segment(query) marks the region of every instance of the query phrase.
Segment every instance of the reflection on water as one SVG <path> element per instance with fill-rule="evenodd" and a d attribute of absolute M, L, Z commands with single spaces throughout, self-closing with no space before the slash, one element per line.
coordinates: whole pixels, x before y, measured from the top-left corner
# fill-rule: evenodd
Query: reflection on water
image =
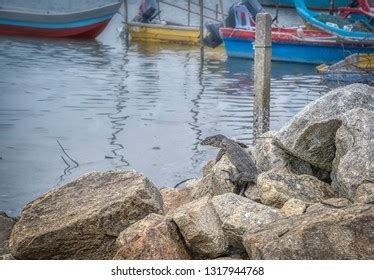
<path fill-rule="evenodd" d="M 198 145 L 205 136 L 221 133 L 248 143 L 252 143 L 252 121 L 253 89 L 252 62 L 238 59 L 226 59 L 223 50 L 207 51 L 205 61 L 201 68 L 199 49 L 184 46 L 132 43 L 128 46 L 119 38 L 116 29 L 121 19 L 117 18 L 104 35 L 97 41 L 43 40 L 26 38 L 0 38 L 0 209 L 16 215 L 24 204 L 55 186 L 60 185 L 82 174 L 93 170 L 124 169 L 135 169 L 146 174 L 157 186 L 171 186 L 186 178 L 199 176 L 202 164 L 215 156 L 216 150 Z M 271 111 L 271 129 L 278 129 L 302 108 L 326 90 L 326 86 L 321 84 L 313 66 L 296 64 L 273 63 Z"/>

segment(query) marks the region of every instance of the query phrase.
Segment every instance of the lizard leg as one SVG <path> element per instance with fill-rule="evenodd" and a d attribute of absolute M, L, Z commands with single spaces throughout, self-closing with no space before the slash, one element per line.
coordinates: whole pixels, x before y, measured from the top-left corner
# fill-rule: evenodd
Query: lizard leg
<path fill-rule="evenodd" d="M 220 149 L 216 157 L 216 162 L 218 162 L 222 157 L 225 153 L 225 150 L 224 149 Z"/>

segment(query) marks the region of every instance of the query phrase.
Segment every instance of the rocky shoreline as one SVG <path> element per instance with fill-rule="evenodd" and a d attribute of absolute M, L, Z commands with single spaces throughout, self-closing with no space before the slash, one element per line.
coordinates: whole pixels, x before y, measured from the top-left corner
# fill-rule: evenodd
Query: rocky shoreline
<path fill-rule="evenodd" d="M 190 181 L 181 189 L 167 188 L 159 190 L 143 175 L 135 171 L 114 171 L 89 173 L 62 187 L 51 191 L 26 205 L 18 221 L 0 212 L 0 259 L 149 259 L 374 259 L 374 101 L 374 88 L 366 85 L 353 84 L 333 90 L 307 106 L 279 131 L 265 133 L 254 147 L 248 148 L 248 154 L 253 158 L 260 173 L 255 184 L 248 187 L 244 197 L 233 193 L 234 186 L 228 179 L 227 170 L 237 170 L 225 154 L 218 162 L 211 160 L 204 166 L 202 178 Z"/>

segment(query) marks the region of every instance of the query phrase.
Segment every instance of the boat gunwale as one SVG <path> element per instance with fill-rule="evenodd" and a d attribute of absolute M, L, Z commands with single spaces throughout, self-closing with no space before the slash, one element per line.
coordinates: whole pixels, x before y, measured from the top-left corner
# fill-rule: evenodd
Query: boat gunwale
<path fill-rule="evenodd" d="M 131 21 L 126 24 L 130 27 L 139 27 L 165 29 L 175 30 L 182 31 L 196 31 L 200 32 L 200 27 L 196 26 L 186 26 L 180 25 L 182 26 L 177 25 L 167 24 L 160 24 L 146 23 L 142 23 Z"/>
<path fill-rule="evenodd" d="M 26 11 L 18 10 L 20 11 L 1 9 L 0 7 L 0 21 L 2 20 L 20 22 L 28 22 L 32 23 L 36 22 L 41 23 L 59 23 L 74 22 L 79 21 L 90 18 L 97 18 L 108 15 L 113 14 L 117 12 L 122 2 L 117 2 L 119 3 L 111 4 L 95 8 L 78 12 L 68 13 L 35 13 L 35 11 Z"/>

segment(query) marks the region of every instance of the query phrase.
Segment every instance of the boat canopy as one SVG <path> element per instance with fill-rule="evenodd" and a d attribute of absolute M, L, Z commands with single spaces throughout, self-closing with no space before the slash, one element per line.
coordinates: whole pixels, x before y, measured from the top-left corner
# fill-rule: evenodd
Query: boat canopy
<path fill-rule="evenodd" d="M 294 0 L 295 6 L 299 15 L 307 22 L 313 26 L 317 28 L 327 32 L 335 35 L 343 39 L 362 42 L 367 43 L 374 43 L 374 27 L 370 24 L 369 20 L 361 20 L 345 19 L 341 17 L 325 14 L 318 13 L 310 10 L 306 7 L 304 0 Z"/>

